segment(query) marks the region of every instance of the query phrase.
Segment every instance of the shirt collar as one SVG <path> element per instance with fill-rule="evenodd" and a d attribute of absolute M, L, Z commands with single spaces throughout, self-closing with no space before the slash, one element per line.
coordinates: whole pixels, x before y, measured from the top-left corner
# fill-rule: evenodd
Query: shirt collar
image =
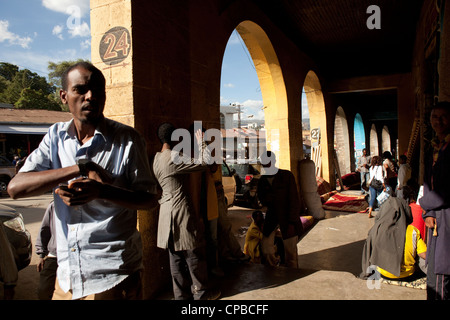
<path fill-rule="evenodd" d="M 74 123 L 74 119 L 72 119 L 64 124 L 62 131 L 66 131 L 66 139 L 70 138 L 71 139 L 77 139 L 75 127 Z M 106 137 L 105 139 L 107 129 L 106 122 L 107 121 L 105 117 L 103 117 L 99 122 L 96 128 L 94 133 L 94 137 L 98 135 L 100 137 L 102 137 L 104 142 L 106 142 Z"/>

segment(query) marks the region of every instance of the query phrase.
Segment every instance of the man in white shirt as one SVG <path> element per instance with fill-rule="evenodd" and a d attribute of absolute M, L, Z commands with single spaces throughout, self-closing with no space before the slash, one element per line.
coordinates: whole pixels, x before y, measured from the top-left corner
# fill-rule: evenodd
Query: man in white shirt
<path fill-rule="evenodd" d="M 358 159 L 357 167 L 357 171 L 361 172 L 360 173 L 361 179 L 361 193 L 363 194 L 367 192 L 366 188 L 370 177 L 369 170 L 371 158 L 367 155 L 367 151 L 365 148 L 361 151 L 363 152 L 362 156 Z"/>
<path fill-rule="evenodd" d="M 60 299 L 137 299 L 142 297 L 140 274 L 142 267 L 142 242 L 137 227 L 137 209 L 151 209 L 157 205 L 156 182 L 152 175 L 143 138 L 135 129 L 104 117 L 103 112 L 106 98 L 105 79 L 101 71 L 90 63 L 82 62 L 69 67 L 63 75 L 60 95 L 62 102 L 68 106 L 73 118 L 67 122 L 57 123 L 51 126 L 37 149 L 28 156 L 24 165 L 8 185 L 8 192 L 13 199 L 38 195 L 54 190 L 55 221 L 58 267 L 55 295 Z"/>

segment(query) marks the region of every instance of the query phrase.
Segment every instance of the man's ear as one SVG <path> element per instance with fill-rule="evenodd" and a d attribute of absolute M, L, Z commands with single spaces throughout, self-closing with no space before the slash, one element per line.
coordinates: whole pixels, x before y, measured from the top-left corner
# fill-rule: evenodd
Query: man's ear
<path fill-rule="evenodd" d="M 67 103 L 67 92 L 65 90 L 61 89 L 59 93 L 60 94 L 60 98 L 63 104 L 66 105 Z"/>

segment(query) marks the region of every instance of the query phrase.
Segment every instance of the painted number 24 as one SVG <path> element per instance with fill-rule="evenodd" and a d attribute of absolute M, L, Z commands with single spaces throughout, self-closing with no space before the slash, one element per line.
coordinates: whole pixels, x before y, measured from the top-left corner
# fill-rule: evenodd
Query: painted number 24
<path fill-rule="evenodd" d="M 106 35 L 103 41 L 105 43 L 109 43 L 108 47 L 103 57 L 104 61 L 105 60 L 113 59 L 118 57 L 118 51 L 122 51 L 123 56 L 127 56 L 130 45 L 128 43 L 128 33 L 124 31 L 121 35 L 117 41 L 117 39 L 115 34 L 114 33 L 110 33 Z"/>

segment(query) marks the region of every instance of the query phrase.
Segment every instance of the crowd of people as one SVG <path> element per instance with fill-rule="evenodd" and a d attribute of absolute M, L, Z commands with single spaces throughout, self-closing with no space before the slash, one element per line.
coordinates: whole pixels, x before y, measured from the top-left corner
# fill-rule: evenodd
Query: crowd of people
<path fill-rule="evenodd" d="M 135 129 L 104 117 L 103 112 L 106 96 L 105 79 L 101 71 L 89 63 L 83 62 L 70 66 L 62 76 L 61 101 L 68 106 L 73 118 L 70 122 L 53 124 L 38 147 L 30 154 L 7 188 L 13 199 L 39 195 L 54 189 L 55 196 L 45 215 L 36 245 L 40 260 L 37 267 L 40 274 L 39 299 L 142 299 L 142 243 L 136 226 L 138 209 L 148 210 L 159 206 L 157 246 L 168 251 L 174 298 L 181 300 L 218 299 L 222 293 L 211 285 L 210 277 L 223 275 L 220 262 L 224 259 L 298 268 L 297 242 L 303 231 L 300 217 L 304 212 L 294 175 L 290 171 L 276 168 L 276 155 L 269 151 L 263 154 L 263 171 L 256 190 L 264 210 L 254 211 L 243 251 L 231 231 L 221 180 L 221 171 L 211 160 L 211 153 L 203 137 L 203 130 L 190 131 L 195 136 L 191 148 L 200 155 L 196 159 L 174 148 L 173 133 L 177 128 L 169 123 L 160 124 L 157 135 L 162 147 L 150 162 L 147 158 L 145 140 Z M 365 149 L 358 165 L 361 176 L 361 192 L 369 192 L 369 218 L 384 192 L 389 195 L 375 218 L 375 224 L 390 223 L 382 238 L 375 230 L 366 243 L 378 241 L 389 247 L 385 236 L 390 234 L 405 245 L 391 253 L 394 260 L 386 256 L 380 257 L 380 251 L 366 249 L 363 255 L 363 264 L 379 260 L 379 271 L 384 277 L 404 279 L 415 275 L 418 256 L 427 260 L 428 298 L 448 299 L 450 284 L 450 249 L 448 245 L 449 173 L 450 112 L 448 103 L 440 103 L 431 111 L 431 124 L 436 133 L 430 160 L 427 164 L 424 181 L 424 190 L 419 209 L 425 215 L 412 215 L 418 207 L 415 187 L 410 184 L 411 170 L 404 156 L 400 156 L 398 168 L 393 164 L 391 153 L 370 157 Z M 424 235 L 419 219 L 424 219 L 426 226 L 437 233 L 429 235 L 427 246 L 422 239 Z M 402 226 L 394 232 L 391 225 Z"/>
<path fill-rule="evenodd" d="M 377 270 L 383 278 L 405 281 L 411 281 L 421 276 L 426 276 L 427 299 L 432 300 L 448 300 L 450 296 L 450 251 L 449 240 L 450 187 L 448 183 L 450 176 L 450 149 L 448 145 L 450 141 L 450 102 L 440 102 L 431 107 L 430 123 L 434 133 L 434 137 L 431 142 L 431 149 L 426 153 L 424 169 L 423 186 L 420 190 L 417 182 L 411 175 L 411 168 L 407 163 L 407 158 L 404 154 L 399 157 L 399 167 L 394 166 L 389 152 L 383 153 L 384 161 L 378 156 L 374 156 L 369 160 L 365 152 L 358 163 L 369 171 L 369 181 L 361 179 L 361 187 L 364 193 L 368 182 L 369 194 L 369 218 L 378 201 L 379 209 L 374 225 L 369 232 L 365 245 L 362 260 L 362 271 L 361 276 L 365 278 L 371 275 L 371 265 L 378 266 Z M 360 169 L 361 176 L 367 171 Z M 379 197 L 383 192 L 387 197 Z"/>
<path fill-rule="evenodd" d="M 249 255 L 244 254 L 236 238 L 231 234 L 221 177 L 221 171 L 216 164 L 211 162 L 211 153 L 203 138 L 203 131 L 197 129 L 192 147 L 200 153 L 200 161 L 173 149 L 172 133 L 177 129 L 170 123 L 160 124 L 157 134 L 162 148 L 151 161 L 147 158 L 145 142 L 142 136 L 132 128 L 104 117 L 103 112 L 106 96 L 105 79 L 101 71 L 89 63 L 83 62 L 70 66 L 62 76 L 61 101 L 68 106 L 73 118 L 70 122 L 53 124 L 38 147 L 24 161 L 8 187 L 8 192 L 13 199 L 38 195 L 54 190 L 54 200 L 47 209 L 35 245 L 40 259 L 37 268 L 40 274 L 38 299 L 142 299 L 142 243 L 136 227 L 138 209 L 150 210 L 159 206 L 159 217 L 157 235 L 157 246 L 168 251 L 175 299 L 217 299 L 221 292 L 210 285 L 209 277 L 223 275 L 219 262 L 224 260 L 245 262 L 251 259 Z M 267 237 L 280 225 L 282 230 L 289 264 L 296 265 L 296 236 L 301 230 L 298 200 L 294 198 L 280 209 L 274 199 L 268 205 L 267 220 L 272 229 L 264 232 Z M 269 179 L 265 190 L 266 198 L 277 198 L 273 194 L 278 188 L 298 195 L 292 173 L 280 170 Z M 288 216 L 283 215 L 287 208 L 292 208 Z M 275 161 L 275 154 L 269 156 Z M 292 237 L 290 244 L 286 241 Z"/>

